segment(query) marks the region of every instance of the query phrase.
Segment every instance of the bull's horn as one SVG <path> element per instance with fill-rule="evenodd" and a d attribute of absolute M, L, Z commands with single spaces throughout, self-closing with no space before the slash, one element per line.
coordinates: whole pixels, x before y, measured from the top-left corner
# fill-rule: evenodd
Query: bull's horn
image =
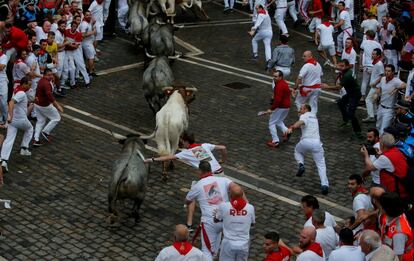
<path fill-rule="evenodd" d="M 184 28 L 184 25 L 183 24 L 179 25 L 173 24 L 174 28 L 180 29 Z"/>
<path fill-rule="evenodd" d="M 113 137 L 117 140 L 121 140 L 126 138 L 126 137 L 117 133 L 115 133 L 111 130 L 110 132 Z"/>
<path fill-rule="evenodd" d="M 195 87 L 186 87 L 186 90 L 196 92 L 199 90 Z"/>
<path fill-rule="evenodd" d="M 156 19 L 156 23 L 160 25 L 165 25 L 168 23 L 158 21 L 158 19 Z"/>
<path fill-rule="evenodd" d="M 167 87 L 163 87 L 162 90 L 162 91 L 173 90 L 174 88 L 170 86 L 165 86 Z"/>
<path fill-rule="evenodd" d="M 168 59 L 177 59 L 182 55 L 179 54 L 177 54 L 173 56 L 168 56 Z"/>
<path fill-rule="evenodd" d="M 145 52 L 145 53 L 147 57 L 153 59 L 157 57 L 154 55 L 149 54 L 146 49 Z"/>

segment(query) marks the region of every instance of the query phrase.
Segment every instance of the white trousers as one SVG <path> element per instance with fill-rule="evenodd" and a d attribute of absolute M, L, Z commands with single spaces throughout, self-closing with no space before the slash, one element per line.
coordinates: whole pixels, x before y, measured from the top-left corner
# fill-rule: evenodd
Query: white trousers
<path fill-rule="evenodd" d="M 34 139 L 35 141 L 39 141 L 40 136 L 41 132 L 45 132 L 46 134 L 50 134 L 52 131 L 57 125 L 61 119 L 61 117 L 57 109 L 51 103 L 49 106 L 45 107 L 39 106 L 35 104 L 34 107 L 35 113 L 36 111 L 37 121 L 35 127 Z M 48 124 L 46 125 L 47 120 L 49 120 Z"/>
<path fill-rule="evenodd" d="M 307 90 L 312 90 L 306 95 L 308 96 L 301 96 L 300 93 L 297 94 L 295 99 L 295 103 L 297 107 L 298 112 L 299 111 L 302 104 L 308 103 L 310 105 L 312 113 L 313 112 L 316 116 L 318 109 L 318 99 L 320 95 L 320 89 L 312 89 L 304 88 L 305 92 Z"/>
<path fill-rule="evenodd" d="M 220 255 L 219 260 L 222 261 L 246 261 L 248 260 L 249 250 L 249 244 L 246 244 L 246 247 L 237 247 L 233 246 L 232 242 L 224 238 L 221 244 Z"/>
<path fill-rule="evenodd" d="M 83 56 L 82 49 L 79 48 L 73 51 L 68 51 L 66 52 L 68 71 L 69 69 L 70 81 L 70 85 L 72 86 L 76 84 L 76 70 L 78 69 L 82 75 L 85 81 L 85 85 L 90 83 L 90 79 L 88 74 L 86 70 L 85 64 Z M 65 72 L 65 77 L 67 77 L 66 74 Z M 63 80 L 65 81 L 67 78 Z"/>
<path fill-rule="evenodd" d="M 32 137 L 33 135 L 33 127 L 30 122 L 27 118 L 23 119 L 20 119 L 14 120 L 9 124 L 8 125 L 6 137 L 3 143 L 1 151 L 1 159 L 5 160 L 9 160 L 9 159 L 13 146 L 18 130 L 23 130 L 24 132 L 23 138 L 22 140 L 21 147 L 28 148 Z"/>
<path fill-rule="evenodd" d="M 337 40 L 337 51 L 342 54 L 343 48 L 345 45 L 346 40 L 351 37 L 352 38 L 353 33 L 353 29 L 351 28 L 349 28 L 344 30 L 338 35 Z"/>
<path fill-rule="evenodd" d="M 374 117 L 376 114 L 377 116 L 377 107 L 378 107 L 375 101 L 374 100 L 374 95 L 376 91 L 376 88 L 371 88 L 365 100 L 366 104 L 367 113 L 368 117 Z"/>
<path fill-rule="evenodd" d="M 262 40 L 264 44 L 265 49 L 265 53 L 266 61 L 269 61 L 271 58 L 271 45 L 272 35 L 273 35 L 272 31 L 266 31 L 268 30 L 264 31 L 258 31 L 254 37 L 252 39 L 252 45 L 253 53 L 255 56 L 258 52 L 258 42 Z"/>
<path fill-rule="evenodd" d="M 372 70 L 372 67 L 370 66 L 364 66 L 363 68 L 363 72 L 361 86 L 361 93 L 364 97 L 366 94 L 367 86 L 369 85 L 370 81 L 371 74 Z"/>
<path fill-rule="evenodd" d="M 234 5 L 234 2 L 236 1 L 232 0 L 224 0 L 224 4 L 225 8 L 229 8 L 233 9 Z"/>
<path fill-rule="evenodd" d="M 59 77 L 59 78 L 61 77 L 64 70 L 64 66 L 66 61 L 65 56 L 66 58 L 66 52 L 64 51 L 60 51 L 62 52 L 58 52 L 58 59 L 57 70 L 57 74 Z"/>
<path fill-rule="evenodd" d="M 395 68 L 395 72 L 398 72 L 398 55 L 395 50 L 384 50 L 384 55 L 386 59 L 386 64 L 392 64 Z"/>
<path fill-rule="evenodd" d="M 300 140 L 300 142 L 296 145 L 294 155 L 297 162 L 298 163 L 304 164 L 304 158 L 306 153 L 310 152 L 317 167 L 320 178 L 321 184 L 323 186 L 329 186 L 329 183 L 326 172 L 326 167 L 324 154 L 324 150 L 322 144 L 319 139 L 309 139 L 305 138 Z"/>
<path fill-rule="evenodd" d="M 297 15 L 296 7 L 295 4 L 295 0 L 291 0 L 293 1 L 287 2 L 287 4 L 288 10 L 290 15 L 294 21 L 295 23 L 298 20 Z"/>
<path fill-rule="evenodd" d="M 220 248 L 222 229 L 222 223 L 208 223 L 204 222 L 204 227 L 211 245 L 211 249 L 214 255 L 214 257 L 217 256 L 218 251 Z M 202 251 L 206 259 L 206 261 L 213 261 L 213 256 L 206 246 L 203 234 L 203 231 L 200 231 L 202 246 Z"/>
<path fill-rule="evenodd" d="M 291 70 L 291 68 L 290 67 L 286 67 L 276 66 L 276 68 L 275 66 L 276 70 L 280 70 L 283 74 L 284 77 L 282 78 L 286 79 L 290 76 Z"/>
<path fill-rule="evenodd" d="M 309 31 L 312 33 L 314 33 L 317 27 L 322 23 L 321 18 L 315 17 L 313 17 L 308 27 Z"/>
<path fill-rule="evenodd" d="M 308 5 L 309 7 L 310 0 L 299 0 L 299 11 L 300 15 L 304 18 L 306 22 L 310 20 L 310 18 L 307 11 L 308 9 Z"/>
<path fill-rule="evenodd" d="M 3 79 L 0 79 L 0 103 L 1 117 L 0 122 L 6 122 L 8 117 L 8 105 L 7 101 L 8 97 L 8 82 L 7 78 Z"/>
<path fill-rule="evenodd" d="M 287 9 L 287 7 L 277 7 L 275 11 L 275 13 L 274 17 L 277 24 L 277 25 L 282 32 L 282 34 L 286 34 L 288 33 L 288 29 L 287 28 L 284 20 L 286 15 Z"/>
<path fill-rule="evenodd" d="M 283 132 L 281 133 L 285 133 L 288 129 L 283 122 L 287 116 L 289 111 L 289 108 L 277 108 L 270 114 L 269 121 L 269 130 L 271 134 L 273 143 L 278 142 L 279 142 L 279 138 L 277 134 L 277 128 Z"/>
<path fill-rule="evenodd" d="M 387 109 L 385 108 L 380 105 L 378 108 L 377 114 L 377 118 L 376 127 L 379 132 L 380 135 L 382 135 L 384 131 L 384 129 L 390 126 L 394 117 L 394 110 L 392 109 Z"/>

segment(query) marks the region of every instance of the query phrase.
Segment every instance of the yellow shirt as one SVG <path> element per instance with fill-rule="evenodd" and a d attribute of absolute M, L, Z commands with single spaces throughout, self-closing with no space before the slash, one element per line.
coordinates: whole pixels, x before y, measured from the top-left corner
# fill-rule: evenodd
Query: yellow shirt
<path fill-rule="evenodd" d="M 372 3 L 369 9 L 369 13 L 371 13 L 375 15 L 376 17 L 377 15 L 377 3 L 376 5 L 372 5 Z"/>
<path fill-rule="evenodd" d="M 48 44 L 46 48 L 46 51 L 53 57 L 55 57 L 56 56 L 58 51 L 58 47 L 56 42 L 53 42 L 52 45 L 50 45 Z"/>

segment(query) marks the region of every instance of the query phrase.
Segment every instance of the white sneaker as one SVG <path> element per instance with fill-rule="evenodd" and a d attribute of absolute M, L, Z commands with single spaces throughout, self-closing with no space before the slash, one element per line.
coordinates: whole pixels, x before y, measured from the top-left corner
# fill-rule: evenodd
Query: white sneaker
<path fill-rule="evenodd" d="M 33 154 L 27 149 L 21 148 L 20 153 L 20 155 L 25 156 L 30 156 Z"/>
<path fill-rule="evenodd" d="M 330 61 L 328 60 L 327 59 L 323 65 L 324 66 L 330 65 Z"/>
<path fill-rule="evenodd" d="M 8 172 L 8 168 L 7 161 L 3 160 L 1 162 L 1 166 L 3 169 L 3 171 L 7 173 Z"/>

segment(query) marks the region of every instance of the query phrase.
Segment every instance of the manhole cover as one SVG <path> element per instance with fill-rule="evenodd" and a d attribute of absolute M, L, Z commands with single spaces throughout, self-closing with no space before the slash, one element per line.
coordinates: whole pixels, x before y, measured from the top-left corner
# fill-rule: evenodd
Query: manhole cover
<path fill-rule="evenodd" d="M 231 83 L 225 84 L 224 86 L 232 89 L 239 90 L 248 88 L 252 87 L 250 85 L 240 82 L 233 82 Z"/>

